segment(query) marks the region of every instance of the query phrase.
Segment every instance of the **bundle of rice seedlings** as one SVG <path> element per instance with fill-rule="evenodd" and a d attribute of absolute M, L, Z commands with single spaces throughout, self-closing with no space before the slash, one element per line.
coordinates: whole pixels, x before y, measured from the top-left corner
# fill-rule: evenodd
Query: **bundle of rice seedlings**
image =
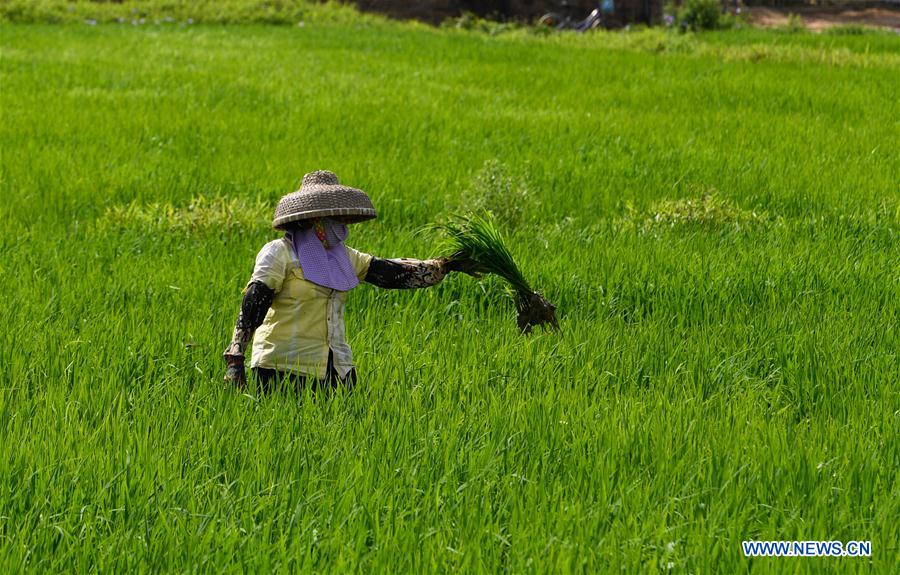
<path fill-rule="evenodd" d="M 517 324 L 522 333 L 530 333 L 535 326 L 545 325 L 553 329 L 559 329 L 555 312 L 556 307 L 541 295 L 541 293 L 532 289 L 511 255 L 490 213 L 486 212 L 482 215 L 472 215 L 456 216 L 448 223 L 436 227 L 447 235 L 447 249 L 452 252 L 447 258 L 450 268 L 472 274 L 492 273 L 498 275 L 507 282 L 514 298 L 517 311 Z"/>

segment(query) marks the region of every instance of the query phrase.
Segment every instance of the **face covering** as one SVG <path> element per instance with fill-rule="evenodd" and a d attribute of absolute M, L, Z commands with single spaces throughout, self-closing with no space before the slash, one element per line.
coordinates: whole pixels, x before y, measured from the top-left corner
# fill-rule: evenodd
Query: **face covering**
<path fill-rule="evenodd" d="M 324 287 L 341 291 L 348 291 L 357 286 L 359 282 L 346 250 L 344 242 L 348 234 L 347 226 L 330 218 L 314 220 L 312 227 L 287 232 L 286 236 L 291 241 L 294 252 L 300 264 L 305 279 Z"/>

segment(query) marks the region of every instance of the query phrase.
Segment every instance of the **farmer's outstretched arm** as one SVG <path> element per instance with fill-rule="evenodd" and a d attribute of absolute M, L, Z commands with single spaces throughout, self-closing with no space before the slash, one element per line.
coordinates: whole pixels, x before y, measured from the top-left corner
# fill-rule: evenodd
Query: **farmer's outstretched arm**
<path fill-rule="evenodd" d="M 244 353 L 255 331 L 262 323 L 274 299 L 275 291 L 260 281 L 251 281 L 245 292 L 239 314 L 235 326 L 231 342 L 224 352 L 223 356 L 227 364 L 225 380 L 241 386 L 245 384 Z"/>
<path fill-rule="evenodd" d="M 447 261 L 443 259 L 417 260 L 413 259 L 389 259 L 373 258 L 370 263 L 364 281 L 383 288 L 396 289 L 405 289 L 431 287 L 441 282 L 450 270 Z"/>

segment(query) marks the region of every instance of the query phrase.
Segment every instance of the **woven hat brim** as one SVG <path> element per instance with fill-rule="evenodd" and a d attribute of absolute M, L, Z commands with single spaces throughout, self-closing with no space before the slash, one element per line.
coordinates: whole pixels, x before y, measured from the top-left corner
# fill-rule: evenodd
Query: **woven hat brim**
<path fill-rule="evenodd" d="M 338 217 L 348 223 L 355 223 L 376 218 L 377 214 L 369 197 L 362 190 L 342 185 L 315 184 L 303 186 L 296 192 L 284 196 L 280 201 L 273 219 L 273 228 L 282 229 L 288 224 L 305 220 L 327 217 Z"/>
<path fill-rule="evenodd" d="M 277 229 L 281 229 L 288 224 L 300 221 L 319 218 L 332 217 L 339 217 L 347 223 L 357 223 L 378 218 L 375 209 L 370 210 L 355 208 L 333 208 L 331 209 L 313 210 L 305 212 L 288 215 L 277 218 L 273 221 L 273 227 Z"/>

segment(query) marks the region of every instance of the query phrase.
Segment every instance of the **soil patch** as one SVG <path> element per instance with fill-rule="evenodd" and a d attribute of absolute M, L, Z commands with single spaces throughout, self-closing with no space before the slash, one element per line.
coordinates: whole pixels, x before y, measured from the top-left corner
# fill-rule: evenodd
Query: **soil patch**
<path fill-rule="evenodd" d="M 766 27 L 786 26 L 790 14 L 795 14 L 801 18 L 806 28 L 815 31 L 821 31 L 837 26 L 857 25 L 891 30 L 900 33 L 900 9 L 883 7 L 858 9 L 835 7 L 799 7 L 783 8 L 753 7 L 749 9 L 751 22 L 756 25 Z"/>

